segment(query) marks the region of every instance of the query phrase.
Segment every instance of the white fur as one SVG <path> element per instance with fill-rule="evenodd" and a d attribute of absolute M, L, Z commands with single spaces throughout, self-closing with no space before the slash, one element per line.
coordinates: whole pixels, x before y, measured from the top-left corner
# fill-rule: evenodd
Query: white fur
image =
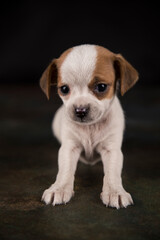
<path fill-rule="evenodd" d="M 132 199 L 129 193 L 126 192 L 122 186 L 121 173 L 123 162 L 123 155 L 121 151 L 121 147 L 124 127 L 124 119 L 123 112 L 117 97 L 115 96 L 111 99 L 99 100 L 92 94 L 88 91 L 88 84 L 90 81 L 96 65 L 97 52 L 95 47 L 91 45 L 84 45 L 82 46 L 76 47 L 69 53 L 61 67 L 62 82 L 69 85 L 71 89 L 71 93 L 69 99 L 61 97 L 64 104 L 58 110 L 52 124 L 53 132 L 61 144 L 61 147 L 59 151 L 58 162 L 59 169 L 55 183 L 48 189 L 43 192 L 42 200 L 47 204 L 52 203 L 53 205 L 67 203 L 73 195 L 74 177 L 77 165 L 79 159 L 84 162 L 92 165 L 101 159 L 104 167 L 104 173 L 103 186 L 101 196 L 103 203 L 107 206 L 118 208 L 127 206 L 133 203 Z M 88 123 L 81 123 L 75 122 L 72 118 L 72 108 L 73 104 L 85 104 L 89 104 L 95 111 L 92 121 Z M 81 156 L 81 151 L 85 151 L 85 156 Z M 54 200 L 52 201 L 54 195 Z"/>
<path fill-rule="evenodd" d="M 68 54 L 61 67 L 60 72 L 61 70 L 61 75 L 64 82 L 69 81 L 70 84 L 75 85 L 75 84 L 84 85 L 84 84 L 89 82 L 91 78 L 93 72 L 95 68 L 97 53 L 96 49 L 94 45 L 90 45 L 84 44 L 86 45 L 81 45 L 73 48 L 73 50 Z"/>

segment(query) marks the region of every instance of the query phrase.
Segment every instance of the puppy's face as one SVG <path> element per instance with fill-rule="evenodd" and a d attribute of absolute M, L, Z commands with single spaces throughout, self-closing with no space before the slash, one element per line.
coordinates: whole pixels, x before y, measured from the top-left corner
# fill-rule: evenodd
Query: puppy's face
<path fill-rule="evenodd" d="M 71 120 L 81 124 L 90 124 L 95 122 L 102 118 L 102 117 L 110 107 L 113 98 L 115 94 L 117 81 L 120 81 L 121 94 L 123 95 L 138 79 L 138 75 L 136 71 L 121 55 L 117 55 L 102 47 L 93 45 L 82 45 L 70 49 L 66 51 L 57 59 L 53 60 L 42 76 L 40 83 L 43 90 L 49 98 L 50 92 L 50 86 L 56 82 L 58 89 L 58 93 L 62 100 L 66 108 L 66 114 Z"/>
<path fill-rule="evenodd" d="M 109 51 L 107 56 L 97 47 L 90 45 L 91 46 L 85 45 L 73 48 L 68 54 L 62 63 L 60 69 L 60 74 L 58 84 L 58 92 L 66 107 L 66 114 L 70 119 L 79 123 L 88 124 L 98 121 L 105 113 L 109 107 L 115 91 L 115 77 L 114 70 L 110 56 Z"/>

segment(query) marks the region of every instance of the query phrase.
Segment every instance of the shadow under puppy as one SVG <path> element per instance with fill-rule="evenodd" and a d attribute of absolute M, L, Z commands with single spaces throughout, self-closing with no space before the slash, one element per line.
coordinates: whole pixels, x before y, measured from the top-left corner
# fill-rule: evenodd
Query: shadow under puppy
<path fill-rule="evenodd" d="M 119 84 L 120 91 L 122 95 L 135 84 L 138 79 L 138 72 L 119 54 L 115 54 L 101 46 L 85 44 L 68 49 L 57 59 L 53 60 L 44 72 L 40 80 L 40 86 L 49 99 L 51 86 L 56 84 L 58 88 L 58 93 L 64 104 L 58 110 L 53 121 L 52 126 L 54 134 L 61 144 L 58 156 L 58 165 L 59 169 L 55 183 L 50 186 L 43 194 L 42 199 L 46 204 L 52 203 L 54 206 L 58 204 L 65 204 L 70 201 L 71 197 L 73 196 L 74 178 L 78 160 L 93 165 L 98 161 L 102 160 L 104 171 L 103 186 L 101 196 L 102 202 L 107 206 L 118 208 L 127 206 L 133 204 L 132 196 L 124 190 L 122 183 L 121 174 L 123 162 L 123 156 L 121 149 L 124 127 L 124 115 L 119 101 L 116 95 L 117 83 Z"/>

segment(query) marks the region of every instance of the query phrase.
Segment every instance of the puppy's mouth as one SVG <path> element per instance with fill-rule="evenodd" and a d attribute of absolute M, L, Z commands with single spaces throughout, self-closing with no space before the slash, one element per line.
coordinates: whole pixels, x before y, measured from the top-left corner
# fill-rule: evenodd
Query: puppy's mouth
<path fill-rule="evenodd" d="M 101 114 L 100 116 L 94 119 L 90 118 L 81 118 L 83 119 L 76 118 L 72 118 L 71 121 L 76 123 L 80 125 L 90 125 L 94 124 L 100 120 L 102 116 Z"/>
<path fill-rule="evenodd" d="M 93 119 L 86 117 L 77 117 L 75 116 L 73 120 L 73 121 L 84 124 L 85 123 L 89 123 L 93 122 Z"/>
<path fill-rule="evenodd" d="M 100 119 L 102 115 L 100 111 L 95 107 L 96 108 L 92 107 L 92 108 L 89 106 L 82 106 L 77 108 L 71 109 L 73 110 L 69 113 L 68 111 L 68 116 L 70 119 L 71 120 L 79 124 L 87 125 L 92 124 L 96 122 Z"/>

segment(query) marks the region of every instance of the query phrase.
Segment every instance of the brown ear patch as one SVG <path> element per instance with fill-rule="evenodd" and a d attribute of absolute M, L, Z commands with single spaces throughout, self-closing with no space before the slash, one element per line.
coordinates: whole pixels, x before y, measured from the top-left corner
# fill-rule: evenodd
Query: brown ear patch
<path fill-rule="evenodd" d="M 138 80 L 138 73 L 134 67 L 119 54 L 115 54 L 114 57 L 114 64 L 116 79 L 120 81 L 120 90 L 122 97 Z"/>
<path fill-rule="evenodd" d="M 43 73 L 41 78 L 40 79 L 40 86 L 43 91 L 46 95 L 49 100 L 50 97 L 50 93 L 52 84 L 53 85 L 61 85 L 61 75 L 59 70 L 63 62 L 68 54 L 72 49 L 73 48 L 71 48 L 62 53 L 61 56 L 57 59 L 53 59 L 52 61 Z"/>
<path fill-rule="evenodd" d="M 50 93 L 51 87 L 52 85 L 56 85 L 58 72 L 56 63 L 56 59 L 54 59 L 49 65 L 43 73 L 41 78 L 40 79 L 40 86 L 43 91 L 46 95 L 49 100 L 50 97 Z"/>

